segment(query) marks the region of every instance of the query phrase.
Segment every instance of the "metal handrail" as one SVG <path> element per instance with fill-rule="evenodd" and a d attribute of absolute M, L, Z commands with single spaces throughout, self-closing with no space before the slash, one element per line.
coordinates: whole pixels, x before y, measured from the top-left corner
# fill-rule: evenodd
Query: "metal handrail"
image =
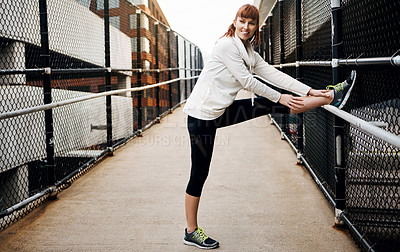
<path fill-rule="evenodd" d="M 90 68 L 68 69 L 45 68 L 29 69 L 0 69 L 0 75 L 26 74 L 35 73 L 44 73 L 48 74 L 57 73 L 84 73 L 105 72 L 159 72 L 179 70 L 184 70 L 193 72 L 194 71 L 202 71 L 202 69 L 183 68 L 181 67 L 176 68 L 154 69 L 135 69 L 113 68 L 106 68 L 103 67 L 99 68 Z"/>
<path fill-rule="evenodd" d="M 178 78 L 167 81 L 154 84 L 141 87 L 137 87 L 118 90 L 104 92 L 96 94 L 87 95 L 82 97 L 75 98 L 63 101 L 55 102 L 43 105 L 36 106 L 9 112 L 1 113 L 0 116 L 0 120 L 6 119 L 27 114 L 51 109 L 75 103 L 93 99 L 106 96 L 113 95 L 130 92 L 135 92 L 144 90 L 168 84 L 182 80 L 189 80 L 194 79 L 199 77 L 197 76 L 191 76 L 193 77 Z"/>
<path fill-rule="evenodd" d="M 400 136 L 387 131 L 380 128 L 353 115 L 349 113 L 339 109 L 331 105 L 324 105 L 323 108 L 335 115 L 342 118 L 343 119 L 353 125 L 380 139 L 397 147 L 400 148 Z"/>
<path fill-rule="evenodd" d="M 349 59 L 340 59 L 336 62 L 332 61 L 299 61 L 288 63 L 271 65 L 277 68 L 291 67 L 304 66 L 331 66 L 336 63 L 339 66 L 357 66 L 380 65 L 385 65 L 400 66 L 400 55 L 396 55 L 398 56 L 386 57 L 361 58 Z"/>

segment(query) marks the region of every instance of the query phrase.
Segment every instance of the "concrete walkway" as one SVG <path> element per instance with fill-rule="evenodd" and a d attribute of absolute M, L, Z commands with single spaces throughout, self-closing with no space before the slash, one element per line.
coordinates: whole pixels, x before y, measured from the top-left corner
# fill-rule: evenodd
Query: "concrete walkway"
<path fill-rule="evenodd" d="M 58 195 L 58 200 L 46 203 L 7 229 L 0 233 L 0 251 L 199 251 L 196 247 L 184 246 L 182 240 L 185 226 L 184 207 L 184 193 L 189 174 L 190 160 L 188 135 L 186 128 L 186 117 L 180 108 L 144 133 L 143 137 L 132 140 L 125 146 L 116 151 L 114 156 L 106 159 Z M 218 130 L 216 146 L 209 176 L 204 189 L 199 212 L 199 223 L 211 237 L 219 240 L 221 247 L 216 251 L 360 251 L 347 233 L 333 228 L 334 218 L 332 209 L 303 166 L 296 165 L 296 157 L 288 143 L 280 139 L 280 133 L 265 116 L 255 120 Z"/>

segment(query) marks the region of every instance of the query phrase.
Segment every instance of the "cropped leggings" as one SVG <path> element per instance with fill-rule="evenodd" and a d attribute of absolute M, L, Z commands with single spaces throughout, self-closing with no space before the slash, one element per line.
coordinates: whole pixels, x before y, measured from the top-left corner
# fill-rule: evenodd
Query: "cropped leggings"
<path fill-rule="evenodd" d="M 251 103 L 250 99 L 235 100 L 225 111 L 223 115 L 213 120 L 201 120 L 189 116 L 187 121 L 190 138 L 191 148 L 191 172 L 189 181 L 186 189 L 186 193 L 192 196 L 199 197 L 201 196 L 202 189 L 208 175 L 210 166 L 216 133 L 217 129 L 242 122 L 265 115 L 273 113 L 289 113 L 289 109 L 282 105 L 273 102 L 263 97 L 254 98 L 254 107 Z"/>

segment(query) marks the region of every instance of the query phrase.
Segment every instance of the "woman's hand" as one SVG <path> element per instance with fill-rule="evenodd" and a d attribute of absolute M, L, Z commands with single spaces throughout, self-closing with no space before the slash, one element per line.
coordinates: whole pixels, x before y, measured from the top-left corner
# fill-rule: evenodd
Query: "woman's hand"
<path fill-rule="evenodd" d="M 293 110 L 297 110 L 301 109 L 304 105 L 304 99 L 301 97 L 297 97 L 287 94 L 281 94 L 281 96 L 278 102 L 281 104 L 286 106 Z"/>
<path fill-rule="evenodd" d="M 309 90 L 308 95 L 319 97 L 326 97 L 330 98 L 331 96 L 331 90 L 320 90 L 310 89 L 310 92 Z"/>

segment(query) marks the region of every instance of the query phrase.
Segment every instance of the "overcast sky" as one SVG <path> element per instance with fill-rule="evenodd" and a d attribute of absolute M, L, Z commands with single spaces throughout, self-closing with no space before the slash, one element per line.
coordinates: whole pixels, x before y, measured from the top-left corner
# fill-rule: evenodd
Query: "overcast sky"
<path fill-rule="evenodd" d="M 217 39 L 219 38 L 225 33 L 235 17 L 237 11 L 243 4 L 253 4 L 255 0 L 157 0 L 172 29 L 180 34 L 198 46 L 202 52 L 203 56 L 206 58 L 211 51 Z"/>

